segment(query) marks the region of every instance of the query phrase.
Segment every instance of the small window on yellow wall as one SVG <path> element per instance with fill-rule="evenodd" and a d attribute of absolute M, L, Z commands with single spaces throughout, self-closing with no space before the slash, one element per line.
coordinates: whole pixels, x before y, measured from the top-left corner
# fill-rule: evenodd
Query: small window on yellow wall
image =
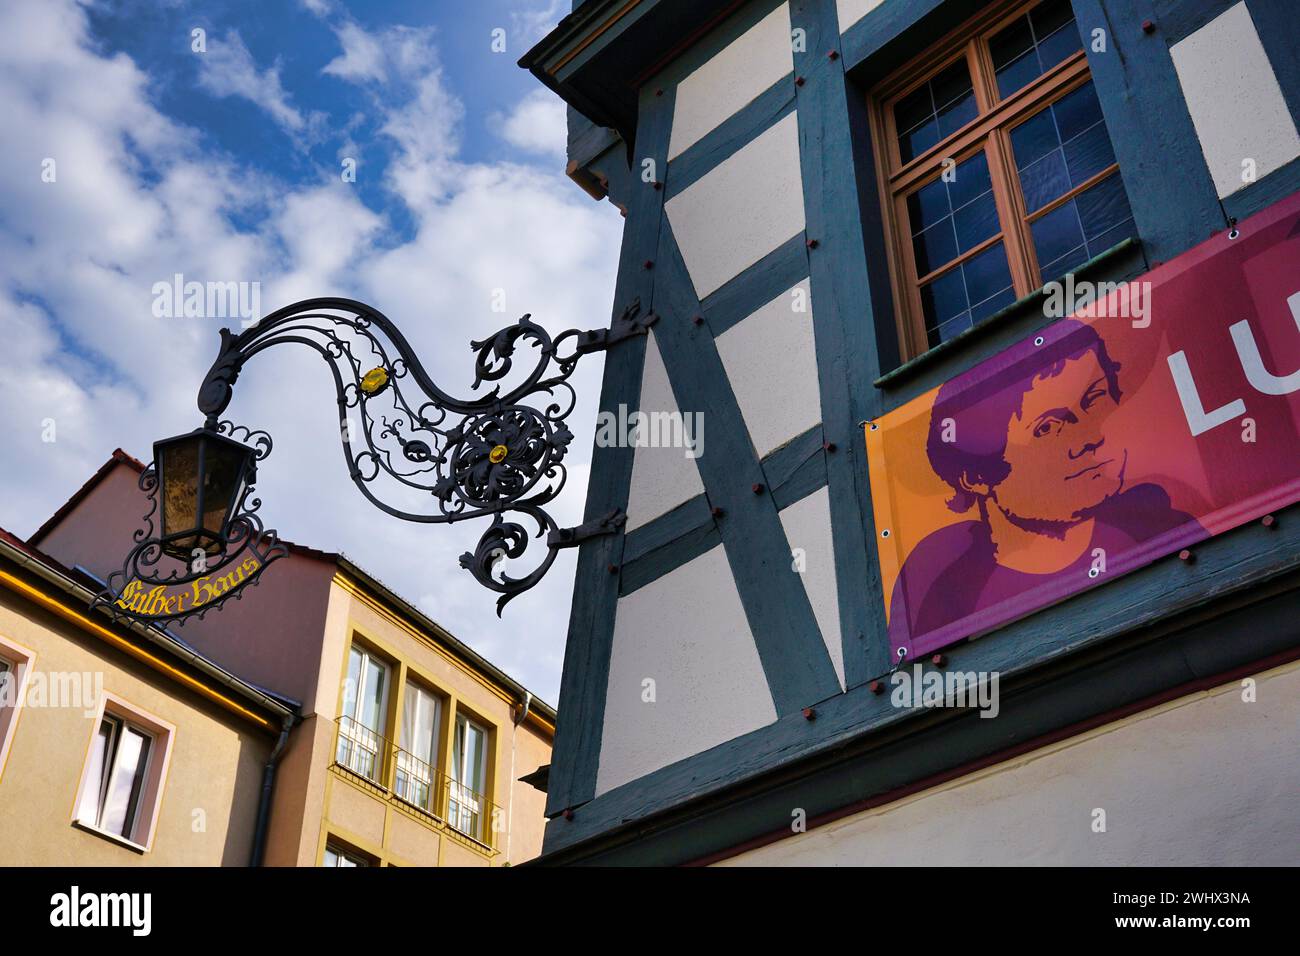
<path fill-rule="evenodd" d="M 322 861 L 322 866 L 332 868 L 348 868 L 367 867 L 372 865 L 371 861 L 363 855 L 353 851 L 335 842 L 331 841 L 326 847 Z"/>
<path fill-rule="evenodd" d="M 0 775 L 3 775 L 10 747 L 17 728 L 18 716 L 24 699 L 26 681 L 34 657 L 34 653 L 0 637 Z"/>
<path fill-rule="evenodd" d="M 99 717 L 84 770 L 77 803 L 75 822 L 84 828 L 146 848 L 150 845 L 162 792 L 172 730 L 169 725 L 128 708 L 121 701 L 108 701 Z"/>
<path fill-rule="evenodd" d="M 945 342 L 1136 233 L 1069 0 L 1005 0 L 988 9 L 881 84 L 871 95 L 871 111 L 899 328 L 906 358 Z"/>

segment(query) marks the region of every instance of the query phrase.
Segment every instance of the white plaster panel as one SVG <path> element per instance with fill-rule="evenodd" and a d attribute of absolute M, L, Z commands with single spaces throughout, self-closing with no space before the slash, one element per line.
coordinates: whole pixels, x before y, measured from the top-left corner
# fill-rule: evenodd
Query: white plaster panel
<path fill-rule="evenodd" d="M 695 458 L 689 457 L 687 447 L 646 446 L 635 448 L 630 483 L 625 530 L 629 532 L 693 498 L 704 490 Z M 675 415 L 680 413 L 655 336 L 652 330 L 648 337 L 639 404 L 635 411 Z M 699 451 L 703 450 L 703 435 L 698 433 L 698 416 L 692 415 L 690 428 L 686 429 L 686 419 L 682 419 L 683 433 L 700 440 Z"/>
<path fill-rule="evenodd" d="M 1240 2 L 1171 47 L 1171 55 L 1208 166 L 1221 199 L 1249 185 L 1243 178 L 1243 162 L 1251 158 L 1255 164 L 1255 179 L 1260 179 L 1300 155 L 1300 138 L 1245 2 Z"/>
<path fill-rule="evenodd" d="M 880 6 L 886 0 L 836 0 L 839 26 L 842 33 L 868 13 Z"/>
<path fill-rule="evenodd" d="M 725 861 L 733 865 L 859 865 L 1006 866 L 1010 865 L 1129 866 L 1294 866 L 1300 863 L 1300 814 L 1295 813 L 1295 795 L 1300 792 L 1300 761 L 1295 760 L 1296 726 L 1300 716 L 1300 664 L 1292 663 L 1255 676 L 1257 700 L 1244 703 L 1240 681 L 1193 694 L 886 805 L 862 812 Z M 1094 807 L 1106 810 L 1106 833 L 1092 832 Z"/>
<path fill-rule="evenodd" d="M 618 601 L 613 639 L 596 791 L 598 795 L 672 763 L 776 721 L 776 712 L 723 546 L 718 546 Z M 643 680 L 654 680 L 654 703 L 643 701 Z"/>
<path fill-rule="evenodd" d="M 809 282 L 806 278 L 718 336 L 717 347 L 758 456 L 764 456 L 822 421 Z"/>
<path fill-rule="evenodd" d="M 836 573 L 828 488 L 823 488 L 782 510 L 780 516 L 787 540 L 793 552 L 797 549 L 802 553 L 803 566 L 800 574 L 820 631 L 842 688 L 845 683 Z M 792 555 L 792 568 L 796 560 Z"/>
<path fill-rule="evenodd" d="M 665 209 L 698 297 L 702 299 L 781 244 L 804 230 L 805 222 L 799 156 L 797 117 L 793 111 L 667 202 Z"/>
<path fill-rule="evenodd" d="M 793 71 L 791 28 L 788 5 L 782 4 L 686 77 L 677 87 L 668 156 L 672 159 L 692 145 L 775 83 Z"/>

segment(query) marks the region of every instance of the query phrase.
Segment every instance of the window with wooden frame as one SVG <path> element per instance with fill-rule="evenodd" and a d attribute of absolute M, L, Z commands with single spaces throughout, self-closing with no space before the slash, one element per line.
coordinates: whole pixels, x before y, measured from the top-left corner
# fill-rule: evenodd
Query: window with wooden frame
<path fill-rule="evenodd" d="M 1137 232 L 1088 68 L 1082 40 L 1069 0 L 1005 0 L 992 6 L 883 82 L 869 97 L 881 194 L 884 198 L 892 281 L 904 358 L 911 358 L 952 338 Z"/>

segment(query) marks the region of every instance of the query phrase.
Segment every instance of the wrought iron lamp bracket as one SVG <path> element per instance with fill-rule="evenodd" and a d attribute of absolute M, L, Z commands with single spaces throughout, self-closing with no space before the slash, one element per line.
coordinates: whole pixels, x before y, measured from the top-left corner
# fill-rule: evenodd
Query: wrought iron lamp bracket
<path fill-rule="evenodd" d="M 459 562 L 484 586 L 499 593 L 498 615 L 507 602 L 540 582 L 560 550 L 620 529 L 626 517 L 618 510 L 573 528 L 559 528 L 545 508 L 564 487 L 567 474 L 564 459 L 573 436 L 565 421 L 577 402 L 570 380 L 581 356 L 605 350 L 633 336 L 646 335 L 658 316 L 642 313 L 640 301 L 634 299 L 606 329 L 565 331 L 553 338 L 527 314 L 487 339 L 470 342 L 475 358 L 474 397 L 458 397 L 437 386 L 395 324 L 380 312 L 353 299 L 321 298 L 300 302 L 272 313 L 238 334 L 222 329 L 219 352 L 200 388 L 196 402 L 208 426 L 215 428 L 233 395 L 233 388 L 247 360 L 276 344 L 293 343 L 314 349 L 329 365 L 336 389 L 345 464 L 354 484 L 378 509 L 404 520 L 437 525 L 487 516 L 492 521 L 473 552 L 463 553 Z M 544 537 L 547 552 L 537 567 L 522 577 L 507 576 L 497 565 L 523 556 L 530 537 Z M 408 511 L 382 496 L 378 485 L 394 485 L 401 493 L 419 492 L 431 503 L 425 512 Z M 515 366 L 527 367 L 518 351 L 520 345 L 535 346 L 534 364 L 520 376 Z M 517 521 L 506 521 L 506 513 L 528 517 L 537 529 L 531 534 Z"/>

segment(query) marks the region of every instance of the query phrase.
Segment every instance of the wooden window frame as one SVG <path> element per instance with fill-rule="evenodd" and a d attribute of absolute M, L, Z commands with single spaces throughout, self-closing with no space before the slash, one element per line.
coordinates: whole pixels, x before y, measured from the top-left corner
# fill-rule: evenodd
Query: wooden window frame
<path fill-rule="evenodd" d="M 1002 240 L 1017 301 L 1043 286 L 1031 232 L 1032 224 L 1118 171 L 1117 162 L 1033 213 L 1027 214 L 1012 152 L 1010 132 L 1014 126 L 1091 80 L 1085 47 L 1007 97 L 1000 98 L 988 42 L 991 37 L 1038 6 L 1044 0 L 1004 0 L 970 19 L 868 92 L 870 125 L 875 149 L 877 180 L 885 211 L 886 245 L 899 339 L 905 361 L 930 350 L 920 291 L 926 280 L 957 267 Z M 960 163 L 984 149 L 986 153 L 1000 231 L 925 276 L 917 276 L 906 203 L 910 194 L 942 175 L 945 159 Z M 967 62 L 978 112 L 969 123 L 906 163 L 901 159 L 894 113 L 894 104 L 962 58 Z"/>

